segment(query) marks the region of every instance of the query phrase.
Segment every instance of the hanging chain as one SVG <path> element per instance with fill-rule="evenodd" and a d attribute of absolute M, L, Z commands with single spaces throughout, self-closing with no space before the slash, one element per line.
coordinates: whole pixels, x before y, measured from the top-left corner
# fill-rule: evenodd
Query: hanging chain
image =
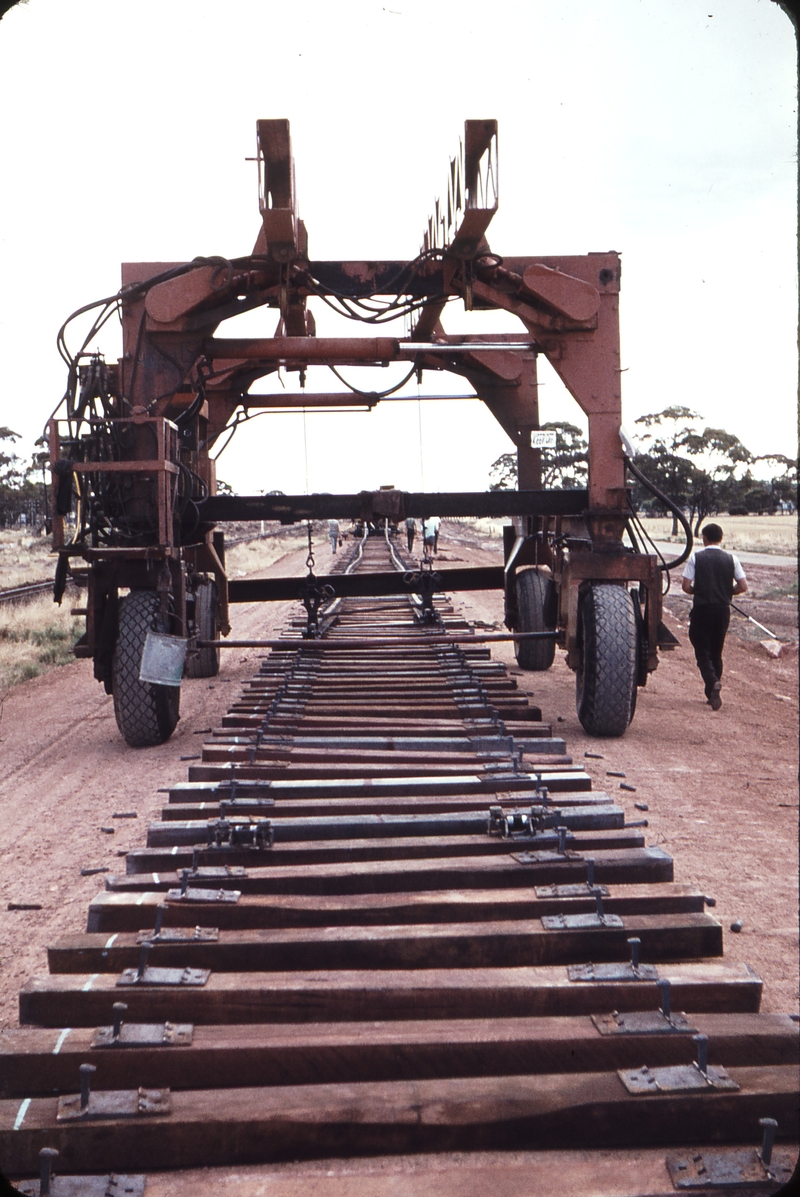
<path fill-rule="evenodd" d="M 312 536 L 312 525 L 310 519 L 307 523 L 308 547 L 308 553 L 306 561 L 306 566 L 309 572 L 309 575 L 313 576 L 313 570 L 315 562 L 313 553 Z"/>

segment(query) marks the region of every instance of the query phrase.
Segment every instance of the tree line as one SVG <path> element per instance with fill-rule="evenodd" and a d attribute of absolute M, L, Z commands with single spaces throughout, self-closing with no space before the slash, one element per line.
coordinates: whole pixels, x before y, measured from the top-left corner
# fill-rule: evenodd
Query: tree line
<path fill-rule="evenodd" d="M 635 421 L 634 462 L 642 474 L 679 506 L 693 524 L 697 535 L 705 518 L 725 511 L 729 515 L 766 514 L 796 510 L 798 460 L 779 453 L 753 455 L 737 436 L 722 429 L 704 426 L 704 417 L 684 406 L 671 406 L 660 412 L 644 415 Z M 542 478 L 544 487 L 581 488 L 587 485 L 587 442 L 578 426 L 565 422 L 549 422 L 541 427 L 556 432 L 556 448 L 542 450 Z M 517 487 L 516 454 L 506 453 L 490 466 L 491 490 Z M 637 481 L 632 486 L 632 501 L 638 513 L 655 515 L 671 514 L 665 504 Z M 755 476 L 753 470 L 767 475 L 766 479 Z"/>
<path fill-rule="evenodd" d="M 0 527 L 16 526 L 22 523 L 30 527 L 43 527 L 48 519 L 48 491 L 45 470 L 50 457 L 46 451 L 35 452 L 31 460 L 25 461 L 16 454 L 14 447 L 21 435 L 6 427 L 0 427 Z"/>

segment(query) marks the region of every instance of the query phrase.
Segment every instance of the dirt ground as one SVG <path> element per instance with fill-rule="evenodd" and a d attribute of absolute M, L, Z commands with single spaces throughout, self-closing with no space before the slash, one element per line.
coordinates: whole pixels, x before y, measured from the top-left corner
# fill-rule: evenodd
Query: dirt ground
<path fill-rule="evenodd" d="M 733 624 L 727 647 L 723 709 L 715 714 L 706 704 L 686 633 L 687 608 L 675 594 L 668 601 L 667 623 L 681 641 L 640 693 L 636 717 L 626 736 L 618 740 L 593 740 L 585 735 L 575 714 L 574 679 L 559 652 L 550 672 L 526 675 L 516 669 L 510 644 L 495 645 L 495 656 L 509 662 L 520 686 L 531 693 L 573 756 L 592 775 L 595 789 L 608 792 L 626 809 L 628 819 L 648 819 L 647 842 L 658 844 L 675 857 L 675 880 L 694 883 L 717 902 L 712 912 L 724 925 L 726 957 L 747 962 L 764 978 L 764 1011 L 798 1011 L 798 687 L 796 651 L 772 660 L 739 618 Z M 84 930 L 88 902 L 102 885 L 102 876 L 80 877 L 81 867 L 123 869 L 124 850 L 144 845 L 147 823 L 163 804 L 158 789 L 186 778 L 186 759 L 200 750 L 199 734 L 218 723 L 243 681 L 257 670 L 260 650 L 227 650 L 219 678 L 184 682 L 181 722 L 169 743 L 149 750 L 129 750 L 117 734 L 111 699 L 92 678 L 90 662 L 79 661 L 12 688 L 3 701 L 0 735 L 0 1027 L 17 1024 L 17 992 L 30 976 L 46 971 L 46 947 L 56 936 Z M 499 539 L 484 537 L 464 525 L 444 525 L 438 564 L 493 564 L 502 552 Z M 235 606 L 233 636 L 271 635 L 284 623 L 293 604 Z M 760 567 L 751 571 L 750 611 L 770 627 L 758 594 L 787 591 L 797 574 L 788 568 Z M 467 618 L 501 628 L 502 598 L 486 591 L 456 597 Z M 796 636 L 796 600 L 780 596 L 763 600 L 783 637 Z M 302 573 L 306 551 L 292 540 L 285 555 L 261 571 L 267 575 Z M 607 776 L 607 770 L 623 771 L 636 792 L 620 790 L 620 779 Z M 9 911 L 8 903 L 39 903 L 41 910 Z M 317 573 L 323 573 L 330 558 L 328 547 L 318 552 Z M 113 814 L 136 811 L 137 819 L 114 819 Z M 736 919 L 743 922 L 739 935 L 727 930 Z"/>

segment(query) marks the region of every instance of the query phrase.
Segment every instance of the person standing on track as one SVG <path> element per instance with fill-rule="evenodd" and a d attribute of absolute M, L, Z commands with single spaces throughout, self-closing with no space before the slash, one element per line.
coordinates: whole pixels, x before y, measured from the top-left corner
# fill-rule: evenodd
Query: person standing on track
<path fill-rule="evenodd" d="M 328 521 L 328 531 L 332 553 L 336 553 L 339 536 L 339 525 L 337 520 L 332 519 Z"/>
<path fill-rule="evenodd" d="M 729 622 L 732 597 L 746 592 L 748 588 L 745 574 L 737 556 L 722 549 L 723 531 L 719 525 L 713 523 L 705 526 L 702 532 L 703 550 L 691 554 L 685 566 L 682 581 L 682 588 L 685 593 L 694 596 L 689 625 L 689 637 L 695 652 L 696 662 L 704 682 L 707 701 L 714 711 L 718 711 L 722 704 L 720 692 L 723 669 L 722 653 Z"/>
<path fill-rule="evenodd" d="M 436 515 L 423 520 L 423 531 L 424 553 L 426 558 L 435 557 L 438 547 L 438 543 L 440 523 L 440 518 Z"/>
<path fill-rule="evenodd" d="M 410 554 L 413 550 L 413 545 L 416 533 L 416 523 L 414 517 L 408 517 L 405 522 L 407 538 L 408 551 Z"/>

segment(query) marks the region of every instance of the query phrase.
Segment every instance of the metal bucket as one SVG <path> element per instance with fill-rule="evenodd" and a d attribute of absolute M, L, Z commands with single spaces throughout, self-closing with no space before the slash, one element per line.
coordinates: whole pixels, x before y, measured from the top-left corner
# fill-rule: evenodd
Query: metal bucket
<path fill-rule="evenodd" d="M 152 631 L 147 631 L 139 672 L 139 681 L 160 685 L 181 686 L 188 641 L 178 637 Z"/>

